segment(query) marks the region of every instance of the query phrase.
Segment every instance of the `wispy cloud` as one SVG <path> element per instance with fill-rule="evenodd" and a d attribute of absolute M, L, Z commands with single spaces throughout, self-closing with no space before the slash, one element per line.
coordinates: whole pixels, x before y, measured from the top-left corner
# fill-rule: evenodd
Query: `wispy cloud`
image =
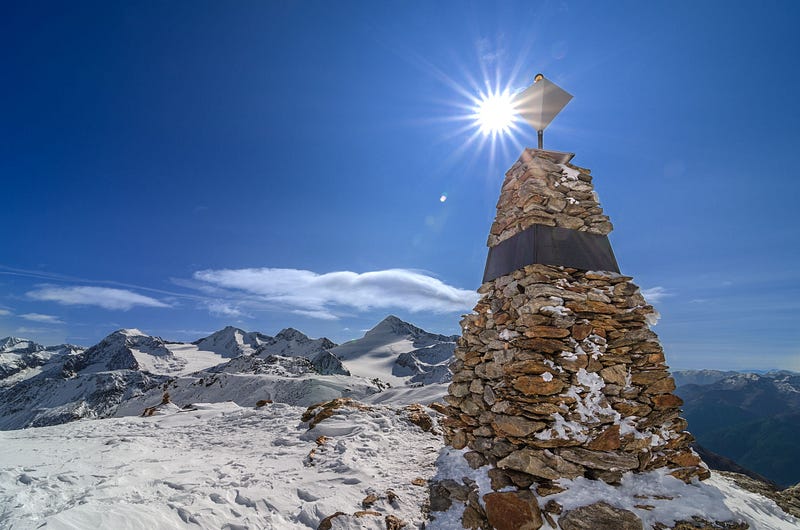
<path fill-rule="evenodd" d="M 503 43 L 505 37 L 501 34 L 496 37 L 494 44 L 489 38 L 484 37 L 477 40 L 476 47 L 478 55 L 482 63 L 486 66 L 494 65 L 506 55 L 506 49 Z"/>
<path fill-rule="evenodd" d="M 340 317 L 326 310 L 317 310 L 319 311 L 308 310 L 294 309 L 291 313 L 323 320 L 336 320 Z"/>
<path fill-rule="evenodd" d="M 25 293 L 30 298 L 42 301 L 52 301 L 64 305 L 92 305 L 111 310 L 121 310 L 126 311 L 136 306 L 151 307 L 170 307 L 169 305 L 154 298 L 142 295 L 126 289 L 85 286 L 58 287 L 53 286 L 43 286 L 35 290 Z"/>
<path fill-rule="evenodd" d="M 216 316 L 225 316 L 236 317 L 247 316 L 244 312 L 230 303 L 221 301 L 210 301 L 206 304 L 210 313 Z"/>
<path fill-rule="evenodd" d="M 652 304 L 657 303 L 661 301 L 665 298 L 674 295 L 665 288 L 661 286 L 655 286 L 655 287 L 644 289 L 641 292 L 644 297 L 648 303 Z"/>
<path fill-rule="evenodd" d="M 11 311 L 4 309 L 0 308 L 0 316 L 8 316 L 12 314 Z"/>
<path fill-rule="evenodd" d="M 25 334 L 40 334 L 49 333 L 53 330 L 51 329 L 35 327 L 29 327 L 24 326 L 18 327 L 15 331 L 16 333 L 24 335 Z"/>
<path fill-rule="evenodd" d="M 229 298 L 240 297 L 247 302 L 261 301 L 302 315 L 329 320 L 338 318 L 337 308 L 354 308 L 361 311 L 394 307 L 414 312 L 427 311 L 442 313 L 470 310 L 479 297 L 475 292 L 450 286 L 438 279 L 420 272 L 404 269 L 393 269 L 360 273 L 342 271 L 320 274 L 307 270 L 267 268 L 205 270 L 196 272 L 193 277 L 210 288 L 226 290 Z"/>
<path fill-rule="evenodd" d="M 23 319 L 35 322 L 50 324 L 62 324 L 65 322 L 58 317 L 51 315 L 36 313 L 27 313 L 19 315 Z"/>

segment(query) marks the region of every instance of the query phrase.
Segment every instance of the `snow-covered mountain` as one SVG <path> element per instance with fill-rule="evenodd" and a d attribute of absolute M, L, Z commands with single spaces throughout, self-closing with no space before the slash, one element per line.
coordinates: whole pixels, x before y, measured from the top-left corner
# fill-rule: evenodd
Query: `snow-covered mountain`
<path fill-rule="evenodd" d="M 344 368 L 337 358 L 328 351 L 337 345 L 325 337 L 318 339 L 312 339 L 294 328 L 287 328 L 281 331 L 274 337 L 258 332 L 248 332 L 232 326 L 227 327 L 193 343 L 197 350 L 212 352 L 220 356 L 219 362 L 236 357 L 253 355 L 263 358 L 275 355 L 302 357 L 311 361 L 318 372 L 324 375 L 349 375 L 348 371 Z M 191 349 L 186 345 L 181 345 L 184 350 Z M 173 351 L 178 348 L 172 347 Z"/>
<path fill-rule="evenodd" d="M 0 430 L 61 423 L 81 418 L 141 414 L 144 409 L 158 405 L 168 390 L 173 402 L 182 406 L 197 402 L 232 401 L 242 406 L 251 406 L 259 401 L 268 400 L 306 406 L 316 402 L 342 397 L 370 400 L 390 384 L 400 388 L 409 383 L 439 383 L 449 379 L 448 365 L 456 338 L 433 334 L 390 316 L 361 339 L 340 347 L 349 357 L 349 364 L 365 374 L 351 373 L 338 357 L 336 344 L 326 338 L 312 339 L 294 328 L 284 329 L 273 337 L 259 332 L 249 332 L 230 326 L 192 343 L 169 342 L 134 329 L 117 330 L 89 349 L 65 346 L 48 348 L 24 339 L 3 339 L 0 362 L 0 422 Z M 418 395 L 437 396 L 444 393 L 444 384 L 425 392 L 407 392 L 397 387 L 393 392 L 401 402 L 407 402 Z"/>
<path fill-rule="evenodd" d="M 281 331 L 274 337 L 267 337 L 265 341 L 259 346 L 255 354 L 262 357 L 270 355 L 288 355 L 312 359 L 322 352 L 336 347 L 336 344 L 324 337 L 319 339 L 311 339 L 307 336 L 294 328 L 286 328 Z"/>
<path fill-rule="evenodd" d="M 32 368 L 30 364 L 10 378 L 16 380 L 0 388 L 0 429 L 14 429 L 63 423 L 86 417 L 104 417 L 113 413 L 121 402 L 164 382 L 167 378 L 150 370 L 156 366 L 171 367 L 176 361 L 160 339 L 147 336 L 136 330 L 120 330 L 113 333 L 91 348 L 85 350 L 69 346 L 40 349 L 32 345 L 25 348 L 34 351 L 27 356 L 48 354 L 43 362 Z M 15 348 L 23 344 L 17 339 Z"/>
<path fill-rule="evenodd" d="M 259 332 L 246 332 L 238 328 L 231 326 L 227 327 L 193 343 L 201 350 L 215 353 L 227 358 L 253 354 L 260 346 L 268 342 L 272 338 Z"/>
<path fill-rule="evenodd" d="M 323 375 L 350 375 L 349 371 L 345 368 L 339 358 L 330 351 L 337 345 L 325 337 L 318 339 L 312 339 L 294 328 L 286 328 L 278 333 L 275 337 L 266 337 L 266 341 L 254 352 L 255 357 L 266 358 L 273 356 L 291 356 L 304 358 L 309 360 L 317 372 Z"/>
<path fill-rule="evenodd" d="M 331 350 L 351 373 L 371 379 L 380 379 L 388 382 L 394 386 L 401 386 L 408 383 L 417 384 L 443 383 L 449 380 L 451 375 L 447 367 L 452 357 L 458 336 L 446 336 L 427 332 L 394 316 L 390 315 L 366 333 L 363 338 L 347 342 Z"/>
<path fill-rule="evenodd" d="M 732 371 L 725 371 L 704 369 L 702 370 L 677 370 L 672 372 L 673 377 L 677 386 L 681 386 L 690 384 L 703 385 L 712 384 L 725 378 L 738 375 L 740 372 Z"/>
<path fill-rule="evenodd" d="M 84 349 L 77 346 L 64 344 L 46 347 L 31 340 L 13 337 L 0 338 L 0 387 L 10 386 L 26 378 L 31 377 L 41 372 L 43 366 L 50 362 L 53 357 L 57 359 L 61 356 L 75 354 L 80 352 Z"/>
<path fill-rule="evenodd" d="M 0 354 L 29 354 L 44 350 L 46 347 L 27 339 L 12 337 L 6 337 L 0 340 Z"/>

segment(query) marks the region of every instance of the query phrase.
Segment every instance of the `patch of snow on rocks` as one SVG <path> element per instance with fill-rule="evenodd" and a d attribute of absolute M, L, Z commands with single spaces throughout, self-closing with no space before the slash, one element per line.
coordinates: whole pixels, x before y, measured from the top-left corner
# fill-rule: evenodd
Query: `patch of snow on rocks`
<path fill-rule="evenodd" d="M 658 522 L 672 526 L 676 521 L 689 520 L 696 515 L 707 519 L 726 520 L 744 520 L 750 523 L 752 530 L 791 530 L 797 528 L 798 519 L 784 513 L 775 503 L 761 496 L 741 490 L 730 481 L 715 474 L 707 481 L 688 484 L 669 475 L 665 468 L 644 473 L 625 473 L 620 486 L 613 486 L 598 480 L 591 480 L 581 477 L 572 480 L 562 479 L 557 482 L 567 491 L 545 498 L 560 503 L 565 511 L 601 501 L 635 513 L 643 522 L 645 528 L 650 528 Z M 652 509 L 637 508 L 636 505 L 650 505 Z M 673 499 L 658 498 L 665 496 Z"/>

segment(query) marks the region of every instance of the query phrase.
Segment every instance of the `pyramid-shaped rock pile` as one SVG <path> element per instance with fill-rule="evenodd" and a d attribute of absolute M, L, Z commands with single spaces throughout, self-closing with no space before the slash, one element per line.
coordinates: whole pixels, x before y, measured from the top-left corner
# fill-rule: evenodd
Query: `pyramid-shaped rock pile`
<path fill-rule="evenodd" d="M 610 271 L 590 271 L 553 264 L 532 263 L 486 282 L 478 289 L 482 296 L 473 313 L 461 320 L 463 333 L 457 345 L 447 401 L 446 442 L 455 449 L 466 449 L 464 455 L 472 469 L 488 465 L 492 491 L 478 503 L 469 502 L 462 524 L 475 528 L 502 528 L 501 520 L 511 520 L 527 510 L 533 513 L 530 528 L 540 528 L 535 523 L 546 496 L 564 491 L 555 481 L 583 477 L 617 485 L 625 472 L 665 471 L 685 482 L 708 478 L 709 471 L 689 446 L 693 440 L 680 413 L 681 400 L 671 392 L 675 389 L 657 336 L 648 328 L 657 316 L 630 278 Z M 488 242 L 490 249 L 536 224 L 605 236 L 613 229 L 598 203 L 589 171 L 570 164 L 556 164 L 545 151 L 528 149 L 506 174 Z"/>

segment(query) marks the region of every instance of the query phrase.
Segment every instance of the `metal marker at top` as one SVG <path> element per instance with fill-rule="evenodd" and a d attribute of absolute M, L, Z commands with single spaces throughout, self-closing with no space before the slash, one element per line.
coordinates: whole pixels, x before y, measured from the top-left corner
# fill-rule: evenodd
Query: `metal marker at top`
<path fill-rule="evenodd" d="M 573 96 L 547 79 L 540 73 L 534 77 L 534 83 L 516 96 L 514 100 L 514 105 L 518 114 L 536 130 L 538 135 L 538 148 L 543 150 L 543 131 L 572 98 Z"/>

